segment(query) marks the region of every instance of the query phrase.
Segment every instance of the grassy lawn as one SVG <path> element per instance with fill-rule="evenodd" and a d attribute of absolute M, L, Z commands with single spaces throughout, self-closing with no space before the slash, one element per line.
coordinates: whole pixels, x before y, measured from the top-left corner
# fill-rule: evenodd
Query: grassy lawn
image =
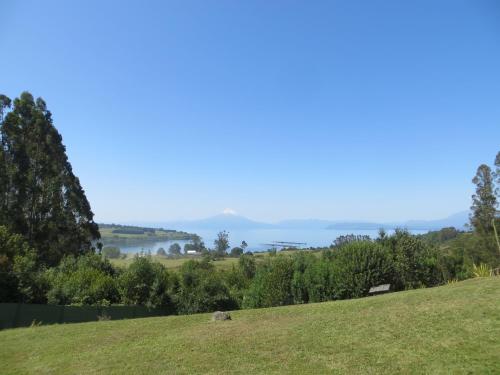
<path fill-rule="evenodd" d="M 209 314 L 47 326 L 0 331 L 0 361 L 2 374 L 47 373 L 70 373 L 74 374 L 105 373 L 242 374 L 280 373 L 309 374 L 337 373 L 346 374 L 391 374 L 395 373 L 436 374 L 500 374 L 500 277 L 475 279 L 431 289 L 422 289 L 354 300 L 232 312 L 233 321 L 211 323 Z"/>

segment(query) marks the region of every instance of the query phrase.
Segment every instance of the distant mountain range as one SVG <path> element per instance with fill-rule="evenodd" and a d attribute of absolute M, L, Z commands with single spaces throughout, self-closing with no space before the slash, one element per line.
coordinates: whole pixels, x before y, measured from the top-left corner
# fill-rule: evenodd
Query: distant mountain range
<path fill-rule="evenodd" d="M 164 224 L 169 228 L 175 228 L 186 227 L 198 229 L 217 230 L 229 230 L 266 229 L 270 229 L 275 228 L 273 224 L 264 223 L 252 220 L 245 217 L 233 214 L 220 214 L 204 219 L 169 222 Z"/>
<path fill-rule="evenodd" d="M 406 228 L 412 230 L 434 230 L 452 226 L 458 229 L 464 229 L 465 225 L 468 221 L 468 211 L 463 211 L 442 219 L 434 220 L 411 220 L 403 222 L 382 223 L 361 221 L 324 220 L 318 219 L 294 219 L 281 221 L 277 223 L 266 223 L 252 220 L 248 218 L 230 213 L 222 214 L 207 218 L 198 220 L 191 220 L 160 223 L 162 227 L 175 229 L 186 229 L 184 228 L 207 230 L 241 230 L 264 229 L 320 229 L 343 230 L 376 230 L 381 228 L 385 229 Z"/>

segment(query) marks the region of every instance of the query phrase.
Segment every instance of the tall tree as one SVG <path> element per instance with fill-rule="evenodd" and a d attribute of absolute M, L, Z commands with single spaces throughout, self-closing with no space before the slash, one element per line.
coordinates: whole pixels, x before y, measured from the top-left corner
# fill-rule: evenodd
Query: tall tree
<path fill-rule="evenodd" d="M 478 234 L 491 234 L 493 229 L 491 221 L 495 218 L 497 202 L 494 192 L 494 186 L 492 173 L 490 167 L 482 163 L 478 168 L 475 176 L 472 181 L 476 186 L 476 191 L 472 198 L 473 201 L 471 209 L 470 221 L 472 226 Z"/>
<path fill-rule="evenodd" d="M 4 222 L 8 219 L 7 204 L 9 192 L 9 174 L 7 160 L 7 155 L 2 144 L 2 135 L 0 132 L 0 222 Z M 4 95 L 0 95 L 0 124 L 2 124 L 4 119 L 4 114 L 11 106 L 11 100 Z"/>
<path fill-rule="evenodd" d="M 6 225 L 11 232 L 23 235 L 31 247 L 36 249 L 39 261 L 45 264 L 54 265 L 66 254 L 81 254 L 92 250 L 92 241 L 100 238 L 97 224 L 93 220 L 93 212 L 78 179 L 73 173 L 71 165 L 68 160 L 61 136 L 53 124 L 51 113 L 47 110 L 46 103 L 40 98 L 35 100 L 30 93 L 24 92 L 13 101 L 13 107 L 4 117 L 3 113 L 10 103 L 5 96 L 0 96 L 0 102 L 2 113 L 0 128 L 1 145 L 0 172 L 2 179 L 0 209 L 0 225 Z"/>
<path fill-rule="evenodd" d="M 495 194 L 496 192 L 497 203 L 500 199 L 500 151 L 499 151 L 496 156 L 495 161 L 495 167 L 496 167 L 494 175 L 495 175 L 496 181 L 496 187 Z"/>
<path fill-rule="evenodd" d="M 222 231 L 217 234 L 217 238 L 214 242 L 215 251 L 216 255 L 220 257 L 225 257 L 226 253 L 230 246 L 229 243 L 229 233 L 225 231 Z"/>
<path fill-rule="evenodd" d="M 500 200 L 500 151 L 499 151 L 496 156 L 495 161 L 495 165 L 496 169 L 495 170 L 494 175 L 496 179 L 496 186 L 495 193 L 497 201 L 497 204 Z M 493 227 L 495 239 L 497 246 L 498 251 L 500 252 L 500 240 L 499 236 L 500 218 L 500 211 L 497 210 L 495 214 L 495 220 L 493 223 Z"/>

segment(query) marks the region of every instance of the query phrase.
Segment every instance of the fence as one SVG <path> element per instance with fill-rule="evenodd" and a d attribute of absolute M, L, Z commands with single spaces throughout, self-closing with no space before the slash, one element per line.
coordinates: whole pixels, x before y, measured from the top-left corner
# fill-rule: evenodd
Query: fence
<path fill-rule="evenodd" d="M 41 324 L 72 323 L 96 321 L 103 317 L 112 320 L 127 319 L 167 315 L 167 311 L 160 309 L 149 309 L 143 306 L 70 306 L 14 303 L 0 303 L 0 329 L 31 326 L 30 325 L 34 323 Z"/>

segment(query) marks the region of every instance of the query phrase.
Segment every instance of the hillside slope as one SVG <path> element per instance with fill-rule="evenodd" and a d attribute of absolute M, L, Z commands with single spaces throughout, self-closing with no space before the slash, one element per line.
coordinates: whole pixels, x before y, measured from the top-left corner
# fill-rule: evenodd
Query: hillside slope
<path fill-rule="evenodd" d="M 307 374 L 334 373 L 358 374 L 375 373 L 472 373 L 477 374 L 500 373 L 500 277 L 470 280 L 436 288 L 415 290 L 355 300 L 232 312 L 233 321 L 211 323 L 209 314 L 88 323 L 15 329 L 0 332 L 0 361 L 3 374 L 26 373 L 148 373 L 205 374 L 294 373 Z"/>

